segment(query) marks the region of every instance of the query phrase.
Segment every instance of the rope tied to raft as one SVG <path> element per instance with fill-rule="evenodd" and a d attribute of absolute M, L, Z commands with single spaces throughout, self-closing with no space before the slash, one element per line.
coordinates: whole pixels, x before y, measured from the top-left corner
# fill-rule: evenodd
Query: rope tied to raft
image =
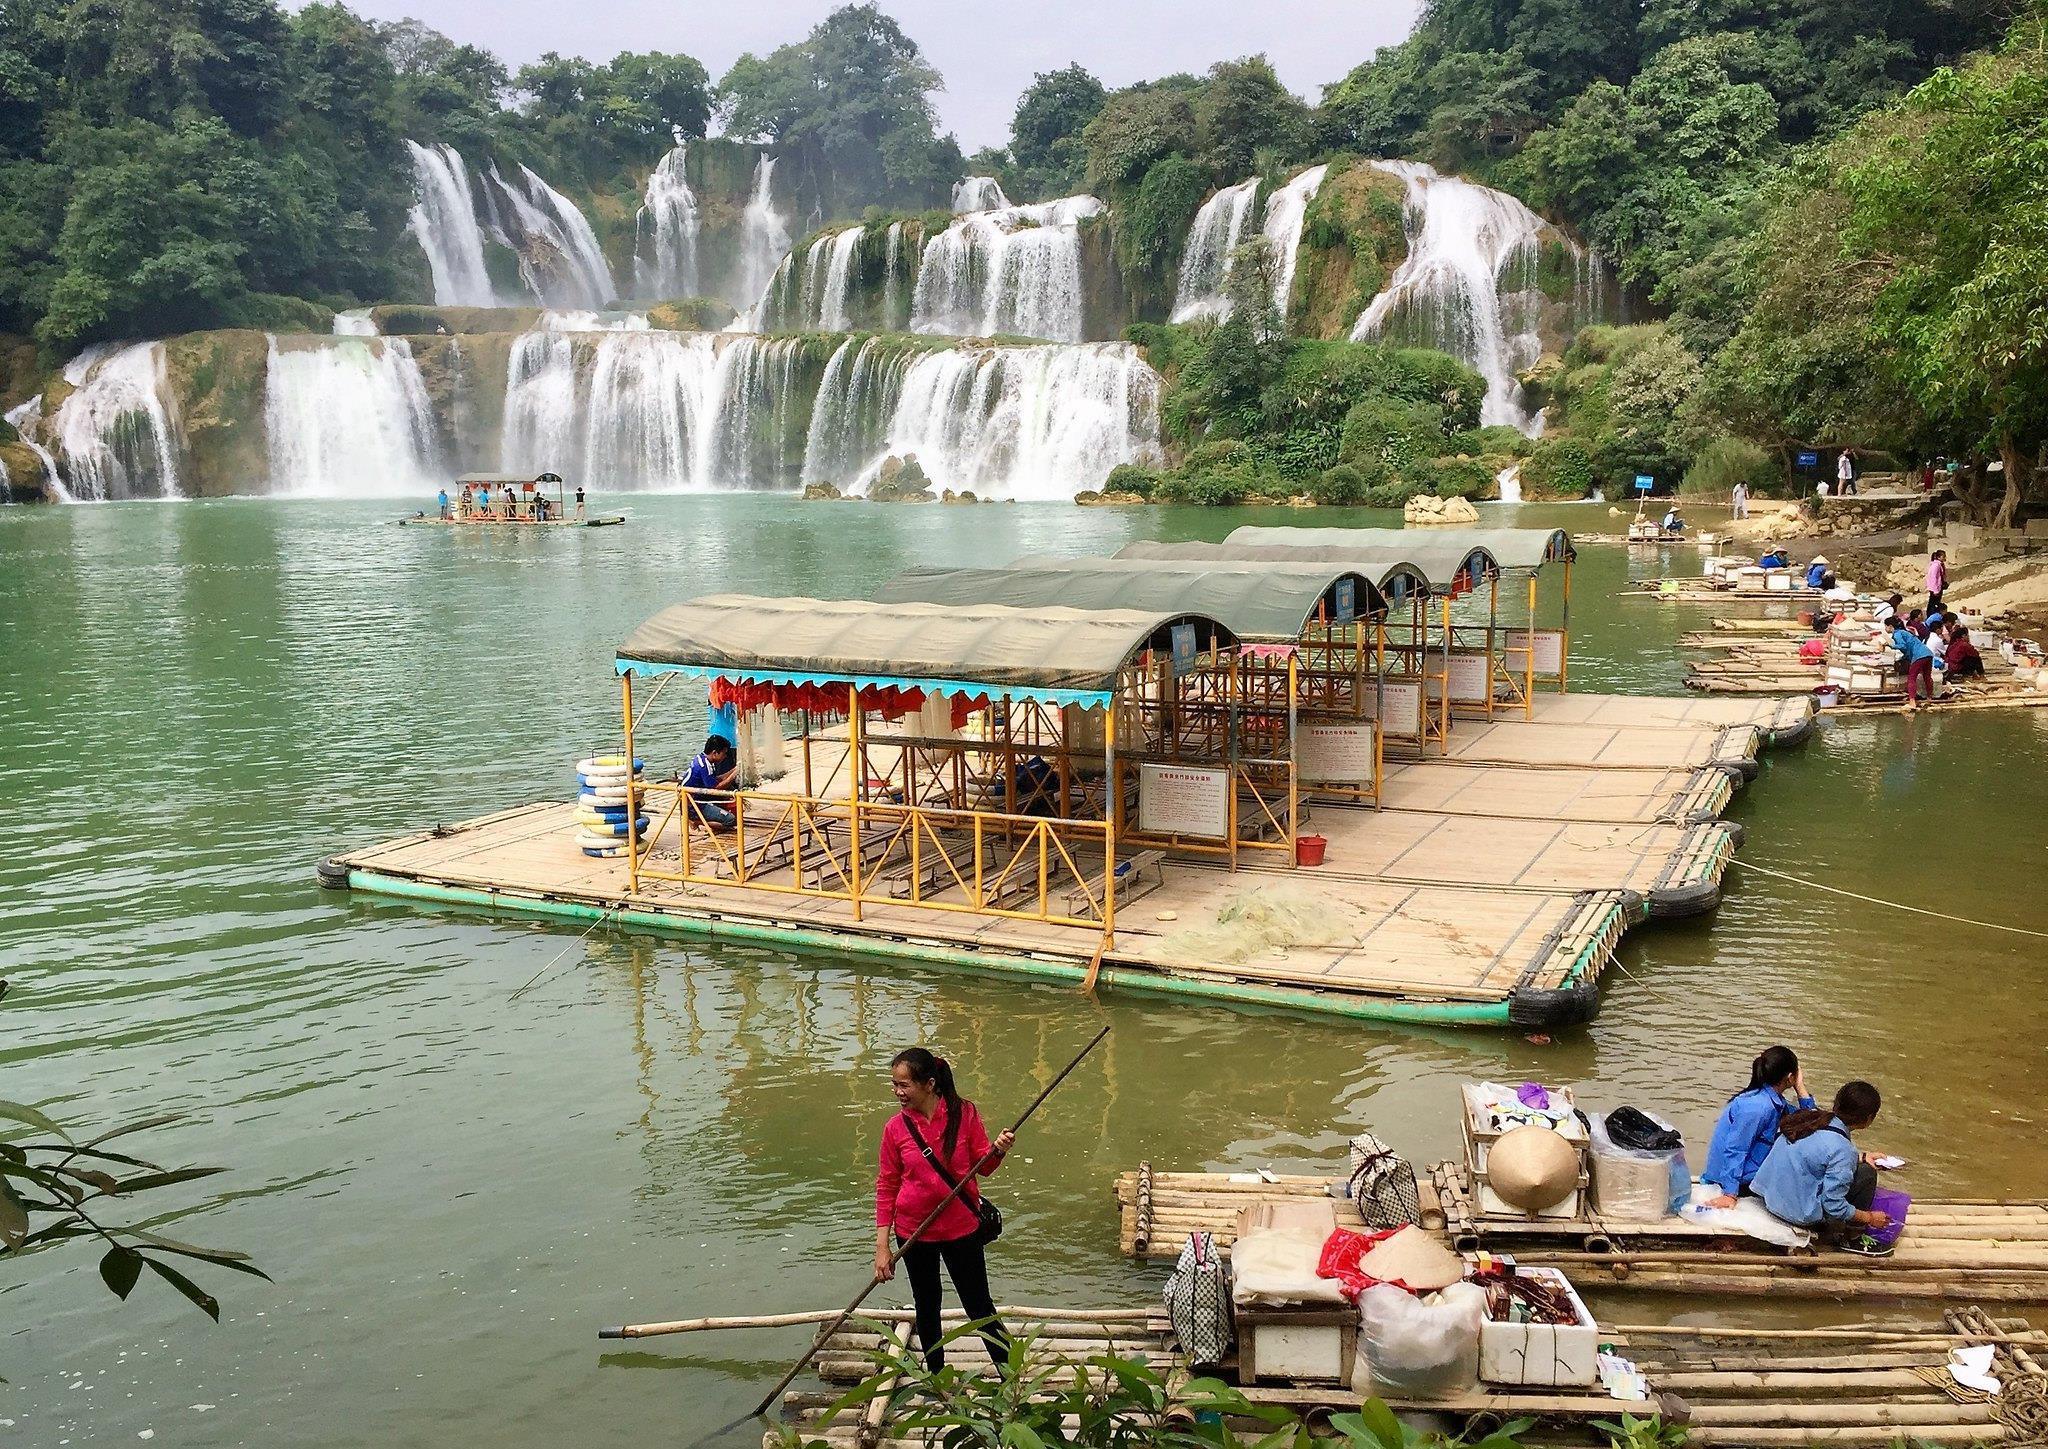
<path fill-rule="evenodd" d="M 1946 1367 L 1913 1366 L 1912 1373 L 1957 1404 L 1990 1405 L 1993 1419 L 2007 1430 L 2004 1443 L 2034 1446 L 2048 1444 L 2048 1380 L 2018 1363 L 2009 1349 L 1999 1347 L 1993 1364 L 2001 1386 L 1997 1395 L 1959 1384 Z"/>
<path fill-rule="evenodd" d="M 2048 939 L 2048 931 L 1982 920 L 1910 905 L 1864 894 L 1762 866 L 1738 856 L 1733 856 L 1730 863 L 1767 876 L 1867 903 L 1956 923 L 2040 939 Z"/>
<path fill-rule="evenodd" d="M 619 901 L 606 908 L 575 939 L 565 946 L 531 977 L 508 996 L 507 1001 L 515 1000 L 529 989 L 572 951 L 585 942 L 597 928 L 616 916 L 623 909 L 625 902 Z"/>

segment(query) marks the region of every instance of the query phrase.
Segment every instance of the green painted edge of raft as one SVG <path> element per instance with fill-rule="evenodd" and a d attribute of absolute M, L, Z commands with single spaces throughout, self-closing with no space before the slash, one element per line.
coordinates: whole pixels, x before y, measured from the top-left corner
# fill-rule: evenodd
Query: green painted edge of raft
<path fill-rule="evenodd" d="M 811 951 L 830 951 L 889 959 L 908 959 L 986 973 L 1013 974 L 1072 986 L 1085 980 L 1085 967 L 1011 955 L 977 952 L 856 935 L 824 935 L 804 930 L 645 910 L 612 911 L 578 902 L 547 900 L 441 885 L 352 868 L 347 872 L 350 889 L 378 895 L 590 922 L 608 916 L 621 927 Z M 1364 999 L 1353 1002 L 1249 984 L 1211 982 L 1103 966 L 1098 984 L 1150 996 L 1189 998 L 1352 1019 L 1433 1025 L 1509 1027 L 1509 1001 L 1485 1004 Z M 1583 953 L 1564 984 L 1576 984 L 1586 964 Z"/>

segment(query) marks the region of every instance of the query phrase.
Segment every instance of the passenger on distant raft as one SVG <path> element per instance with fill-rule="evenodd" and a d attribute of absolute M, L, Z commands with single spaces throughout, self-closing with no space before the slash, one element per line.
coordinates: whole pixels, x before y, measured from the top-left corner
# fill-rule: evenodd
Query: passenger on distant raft
<path fill-rule="evenodd" d="M 1686 525 L 1675 504 L 1664 516 L 1661 526 L 1662 532 L 1682 534 L 1685 530 Z"/>
<path fill-rule="evenodd" d="M 703 751 L 694 758 L 682 782 L 687 791 L 730 791 L 737 780 L 738 766 L 732 743 L 722 735 L 712 734 L 706 739 Z M 728 830 L 735 824 L 734 811 L 717 798 L 697 794 L 692 797 L 696 811 L 713 831 Z"/>
<path fill-rule="evenodd" d="M 1733 1207 L 1739 1197 L 1749 1192 L 1754 1179 L 1779 1135 L 1780 1121 L 1796 1110 L 1814 1110 L 1816 1102 L 1807 1092 L 1798 1058 L 1788 1046 L 1772 1045 L 1753 1060 L 1749 1085 L 1731 1098 L 1716 1121 L 1701 1181 L 1721 1189 L 1708 1205 L 1720 1208 Z"/>
<path fill-rule="evenodd" d="M 1792 1224 L 1818 1228 L 1833 1236 L 1848 1236 L 1858 1227 L 1882 1229 L 1890 1224 L 1887 1213 L 1871 1210 L 1878 1182 L 1874 1154 L 1858 1154 L 1850 1135 L 1871 1125 L 1882 1103 L 1878 1090 L 1868 1082 L 1851 1081 L 1837 1091 L 1832 1110 L 1815 1108 L 1790 1114 L 1779 1123 L 1780 1134 L 1754 1179 L 1753 1190 L 1773 1215 Z"/>

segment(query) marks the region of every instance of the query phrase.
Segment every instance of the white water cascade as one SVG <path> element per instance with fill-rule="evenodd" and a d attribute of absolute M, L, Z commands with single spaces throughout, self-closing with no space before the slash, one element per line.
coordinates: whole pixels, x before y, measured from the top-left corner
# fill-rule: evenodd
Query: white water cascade
<path fill-rule="evenodd" d="M 331 329 L 333 335 L 371 337 L 379 335 L 378 327 L 373 319 L 369 307 L 336 312 Z"/>
<path fill-rule="evenodd" d="M 785 256 L 759 303 L 748 317 L 746 331 L 841 331 L 851 327 L 853 265 L 864 230 L 857 226 L 819 235 L 799 255 L 793 252 Z"/>
<path fill-rule="evenodd" d="M 408 342 L 401 338 L 343 338 L 308 344 L 271 337 L 269 343 L 265 412 L 270 492 L 274 495 L 327 498 L 432 494 L 440 474 L 438 432 L 431 401 Z"/>
<path fill-rule="evenodd" d="M 1517 373 L 1537 361 L 1542 348 L 1537 329 L 1543 299 L 1533 280 L 1546 227 L 1539 217 L 1515 197 L 1409 161 L 1373 161 L 1375 167 L 1401 179 L 1406 187 L 1408 255 L 1351 330 L 1354 341 L 1387 336 L 1445 350 L 1474 367 L 1487 382 L 1481 425 L 1511 425 L 1533 436 L 1541 428 L 1541 416 L 1524 408 Z"/>
<path fill-rule="evenodd" d="M 577 207 L 526 166 L 517 165 L 514 180 L 508 181 L 494 164 L 486 174 L 485 201 L 501 239 L 518 255 L 522 281 L 543 306 L 599 309 L 615 298 L 615 286 L 589 222 Z"/>
<path fill-rule="evenodd" d="M 700 223 L 697 198 L 688 183 L 686 172 L 686 144 L 678 142 L 651 172 L 645 186 L 642 205 L 636 217 L 636 279 L 638 295 L 647 299 L 698 296 L 700 287 L 697 254 Z"/>
<path fill-rule="evenodd" d="M 32 443 L 42 445 L 45 462 L 73 498 L 89 501 L 181 496 L 178 477 L 179 441 L 168 393 L 164 345 L 160 341 L 129 344 L 94 344 L 66 363 L 61 376 L 73 389 L 51 416 L 37 423 Z"/>
<path fill-rule="evenodd" d="M 1262 232 L 1271 247 L 1275 271 L 1274 304 L 1282 319 L 1286 318 L 1298 257 L 1298 251 L 1307 207 L 1318 191 L 1327 172 L 1327 165 L 1319 165 L 1304 171 L 1273 192 L 1267 202 Z"/>
<path fill-rule="evenodd" d="M 418 198 L 408 215 L 410 228 L 428 258 L 436 305 L 493 306 L 497 301 L 485 264 L 482 230 L 467 166 L 460 154 L 447 144 L 428 147 L 407 139 L 406 146 L 413 160 Z"/>
<path fill-rule="evenodd" d="M 1521 464 L 1517 462 L 1501 469 L 1495 476 L 1499 502 L 1518 504 L 1523 500 L 1521 480 Z"/>
<path fill-rule="evenodd" d="M 742 215 L 740 257 L 735 294 L 727 299 L 737 307 L 757 309 L 792 246 L 792 239 L 786 220 L 775 210 L 772 181 L 777 159 L 763 154 L 757 159 L 751 195 Z"/>
<path fill-rule="evenodd" d="M 1084 318 L 1079 223 L 1104 209 L 1098 198 L 1086 195 L 962 215 L 925 245 L 913 299 L 911 329 L 922 333 L 976 336 L 1007 334 L 1076 342 L 1083 336 Z"/>
<path fill-rule="evenodd" d="M 1230 307 L 1225 288 L 1230 262 L 1242 239 L 1260 184 L 1256 177 L 1211 194 L 1197 213 L 1185 242 L 1179 266 L 1175 301 L 1170 320 L 1176 323 L 1226 316 Z"/>
<path fill-rule="evenodd" d="M 1081 489 L 1098 487 L 1117 464 L 1157 459 L 1159 378 L 1130 344 L 944 349 L 910 354 L 882 339 L 844 343 L 828 365 L 811 421 L 803 480 L 866 486 L 888 455 L 915 456 L 934 489 L 976 492 L 980 496 L 1020 500 L 1065 500 Z"/>
<path fill-rule="evenodd" d="M 1010 207 L 1010 203 L 996 178 L 984 176 L 970 176 L 955 184 L 951 196 L 951 209 L 955 215 Z"/>
<path fill-rule="evenodd" d="M 42 420 L 43 397 L 39 394 L 0 415 L 16 429 L 21 441 L 36 456 L 43 470 L 43 484 L 47 494 L 60 504 L 78 501 L 64 485 L 59 475 L 56 459 L 49 449 L 36 440 L 35 435 Z"/>

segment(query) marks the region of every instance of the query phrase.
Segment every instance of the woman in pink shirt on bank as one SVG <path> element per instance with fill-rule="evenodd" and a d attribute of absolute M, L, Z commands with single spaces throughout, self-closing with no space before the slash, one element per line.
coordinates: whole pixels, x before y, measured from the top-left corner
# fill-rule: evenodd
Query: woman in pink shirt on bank
<path fill-rule="evenodd" d="M 988 1282 L 977 1181 L 995 1171 L 1014 1142 L 1014 1133 L 1005 1129 L 991 1142 L 976 1106 L 958 1096 L 949 1062 L 920 1046 L 901 1051 L 891 1062 L 892 1089 L 901 1110 L 886 1124 L 880 1148 L 876 1195 L 875 1275 L 879 1282 L 893 1277 L 891 1235 L 899 1245 L 912 1235 L 959 1181 L 967 1183 L 917 1240 L 900 1250 L 912 1291 L 918 1341 L 932 1370 L 943 1365 L 940 1267 L 943 1262 L 969 1321 L 985 1322 L 981 1334 L 992 1360 L 1001 1365 L 1007 1356 L 1009 1339 L 997 1317 Z"/>

